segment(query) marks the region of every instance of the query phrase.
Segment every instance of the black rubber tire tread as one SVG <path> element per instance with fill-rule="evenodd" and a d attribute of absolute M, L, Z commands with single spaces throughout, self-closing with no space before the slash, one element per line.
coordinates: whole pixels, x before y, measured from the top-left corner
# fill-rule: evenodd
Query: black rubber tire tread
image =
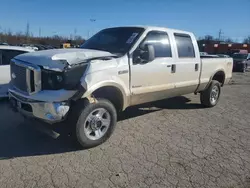
<path fill-rule="evenodd" d="M 115 128 L 117 121 L 117 113 L 115 108 L 113 104 L 108 100 L 100 98 L 98 98 L 96 103 L 90 103 L 86 100 L 79 101 L 74 108 L 69 118 L 72 126 L 72 133 L 73 138 L 81 148 L 86 149 L 94 147 L 99 145 L 105 142 L 112 134 Z M 104 108 L 110 113 L 111 119 L 111 123 L 109 128 L 105 135 L 101 138 L 97 140 L 91 140 L 87 138 L 83 131 L 80 131 L 81 128 L 90 112 L 97 108 Z"/>
<path fill-rule="evenodd" d="M 208 88 L 200 93 L 200 100 L 201 104 L 205 106 L 206 107 L 212 107 L 216 106 L 216 105 L 218 102 L 220 97 L 221 91 L 221 85 L 218 81 L 214 80 L 212 80 Z M 219 89 L 219 96 L 215 104 L 212 104 L 210 100 L 210 97 L 212 89 L 215 85 L 217 85 Z"/>
<path fill-rule="evenodd" d="M 246 71 L 246 64 L 243 64 L 241 68 L 240 67 L 240 72 L 245 73 Z"/>

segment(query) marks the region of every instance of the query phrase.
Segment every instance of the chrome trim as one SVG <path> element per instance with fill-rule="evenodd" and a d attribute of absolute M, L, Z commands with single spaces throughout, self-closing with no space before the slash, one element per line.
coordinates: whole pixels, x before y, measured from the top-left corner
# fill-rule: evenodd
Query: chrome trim
<path fill-rule="evenodd" d="M 26 84 L 27 90 L 30 95 L 31 91 L 31 87 L 30 80 L 31 82 L 30 77 L 30 70 L 26 68 Z"/>
<path fill-rule="evenodd" d="M 12 94 L 13 93 L 9 92 L 9 99 L 13 98 L 19 102 L 30 105 L 32 109 L 32 112 L 29 112 L 19 107 L 16 107 L 17 110 L 22 114 L 27 117 L 40 119 L 41 120 L 43 121 L 51 124 L 63 121 L 67 115 L 69 111 L 70 107 L 68 103 L 62 102 L 43 102 L 35 101 L 31 102 L 25 101 Z M 62 110 L 58 110 L 60 106 L 62 108 L 66 107 L 66 108 Z M 52 118 L 51 118 L 46 115 L 50 114 Z"/>
<path fill-rule="evenodd" d="M 26 81 L 27 91 L 29 92 L 22 91 L 29 95 L 35 94 L 36 93 L 40 91 L 41 91 L 41 68 L 39 66 L 29 63 L 21 61 L 16 59 L 12 59 L 12 62 L 19 66 L 26 68 Z M 31 88 L 30 80 L 31 82 L 30 73 L 32 70 L 34 74 L 34 87 L 35 89 L 32 93 Z M 15 85 L 14 87 L 16 88 Z"/>

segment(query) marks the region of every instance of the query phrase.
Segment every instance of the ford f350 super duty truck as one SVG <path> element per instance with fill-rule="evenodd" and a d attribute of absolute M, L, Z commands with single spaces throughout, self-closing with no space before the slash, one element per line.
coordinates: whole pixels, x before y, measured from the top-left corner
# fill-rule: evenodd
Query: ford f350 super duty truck
<path fill-rule="evenodd" d="M 124 110 L 128 107 L 135 105 L 191 93 L 200 94 L 201 103 L 206 107 L 212 107 L 216 105 L 219 99 L 222 86 L 228 83 L 232 76 L 233 59 L 229 58 L 200 58 L 198 46 L 194 35 L 189 32 L 165 28 L 155 27 L 135 26 L 131 27 L 120 27 L 104 29 L 85 42 L 80 49 L 63 49 L 40 51 L 16 56 L 11 62 L 11 86 L 9 90 L 9 97 L 13 107 L 25 116 L 36 118 L 51 124 L 65 120 L 73 129 L 76 141 L 86 148 L 97 146 L 109 138 L 115 127 L 117 119 L 117 113 Z"/>

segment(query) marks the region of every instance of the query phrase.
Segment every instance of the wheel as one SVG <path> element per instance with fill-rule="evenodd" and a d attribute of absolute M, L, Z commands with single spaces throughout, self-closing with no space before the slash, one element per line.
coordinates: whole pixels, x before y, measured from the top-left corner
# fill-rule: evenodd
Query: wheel
<path fill-rule="evenodd" d="M 201 104 L 202 104 L 207 107 L 211 107 L 215 106 L 218 102 L 220 96 L 221 90 L 221 84 L 217 81 L 213 80 L 210 84 L 208 88 L 200 93 L 200 98 Z"/>
<path fill-rule="evenodd" d="M 109 101 L 105 99 L 97 99 L 97 103 L 89 103 L 85 101 L 85 103 L 81 103 L 75 107 L 76 116 L 79 116 L 71 119 L 76 120 L 77 120 L 73 131 L 75 132 L 74 137 L 75 141 L 82 147 L 88 149 L 86 148 L 91 148 L 99 145 L 106 141 L 111 135 L 113 132 L 116 125 L 117 119 L 117 113 L 115 108 L 113 104 Z"/>
<path fill-rule="evenodd" d="M 246 72 L 246 65 L 242 65 L 241 72 L 244 73 Z"/>

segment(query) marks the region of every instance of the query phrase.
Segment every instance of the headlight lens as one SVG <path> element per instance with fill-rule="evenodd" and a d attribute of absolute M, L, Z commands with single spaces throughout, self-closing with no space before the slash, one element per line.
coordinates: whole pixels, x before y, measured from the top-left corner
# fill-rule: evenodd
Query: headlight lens
<path fill-rule="evenodd" d="M 63 74 L 62 72 L 58 72 L 47 70 L 42 70 L 42 89 L 45 90 L 58 90 L 63 88 Z"/>
<path fill-rule="evenodd" d="M 80 80 L 87 68 L 87 64 L 83 64 L 64 70 L 64 72 L 59 72 L 43 69 L 42 72 L 42 89 L 45 90 L 57 90 L 62 89 L 71 90 L 75 90 L 79 84 L 80 82 Z"/>

